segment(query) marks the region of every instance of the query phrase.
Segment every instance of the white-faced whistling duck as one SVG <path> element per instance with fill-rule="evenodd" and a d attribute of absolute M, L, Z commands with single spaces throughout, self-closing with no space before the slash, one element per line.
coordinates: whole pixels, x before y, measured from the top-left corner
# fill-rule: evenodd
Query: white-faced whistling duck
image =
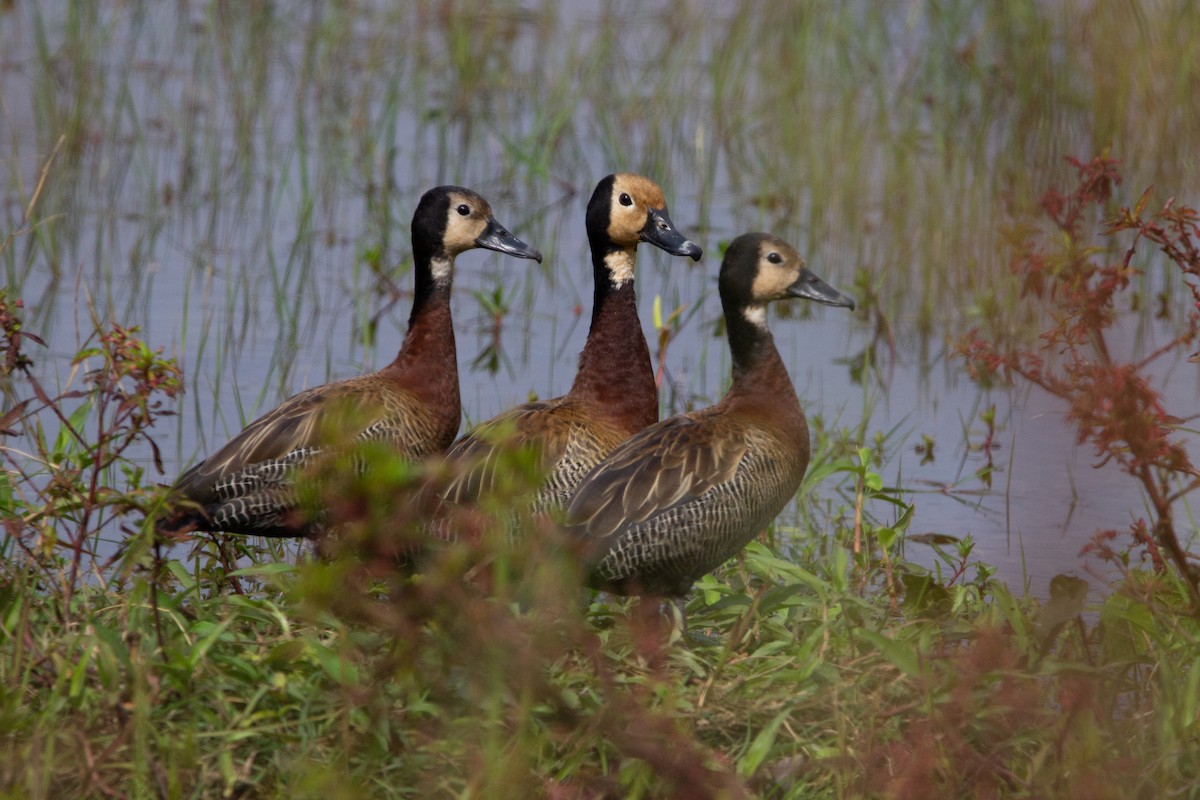
<path fill-rule="evenodd" d="M 703 250 L 678 232 L 671 222 L 662 189 L 651 179 L 631 173 L 617 173 L 600 180 L 587 206 L 586 223 L 594 275 L 594 297 L 590 327 L 572 388 L 565 396 L 518 406 L 484 423 L 455 443 L 447 454 L 448 461 L 465 466 L 442 496 L 452 504 L 469 504 L 495 484 L 498 458 L 505 448 L 534 447 L 545 481 L 531 502 L 534 511 L 565 507 L 579 479 L 623 440 L 658 420 L 658 399 L 652 364 L 636 307 L 634 272 L 637 245 L 645 241 L 671 254 L 700 259 Z"/>
<path fill-rule="evenodd" d="M 332 433 L 340 438 L 387 442 L 400 454 L 414 460 L 444 451 L 452 443 L 461 421 L 460 391 L 450 301 L 455 256 L 477 247 L 541 262 L 541 253 L 511 234 L 494 218 L 488 202 L 474 191 L 456 186 L 440 186 L 423 194 L 412 221 L 415 292 L 408 330 L 395 360 L 378 372 L 309 389 L 294 396 L 248 426 L 221 449 L 180 476 L 174 488 L 186 502 L 159 529 L 164 530 L 208 530 L 285 537 L 306 535 L 293 518 L 296 498 L 292 475 L 318 455 Z"/>
<path fill-rule="evenodd" d="M 778 238 L 762 233 L 750 233 L 737 237 L 728 248 L 720 271 L 719 288 L 732 356 L 732 386 L 716 406 L 663 420 L 627 440 L 582 479 L 568 508 L 566 532 L 583 555 L 591 586 L 621 593 L 681 597 L 695 580 L 739 552 L 750 539 L 767 526 L 796 494 L 809 460 L 809 435 L 806 420 L 787 371 L 766 325 L 766 303 L 792 296 L 852 309 L 855 302 L 811 273 L 796 250 Z"/>

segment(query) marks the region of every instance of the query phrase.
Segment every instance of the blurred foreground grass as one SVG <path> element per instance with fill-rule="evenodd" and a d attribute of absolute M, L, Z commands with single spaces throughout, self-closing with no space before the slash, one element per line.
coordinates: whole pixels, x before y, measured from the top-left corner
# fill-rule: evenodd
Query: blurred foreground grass
<path fill-rule="evenodd" d="M 785 559 L 756 543 L 740 563 L 703 582 L 687 605 L 688 635 L 669 641 L 670 621 L 600 599 L 588 606 L 567 563 L 500 550 L 451 548 L 417 577 L 381 583 L 354 560 L 249 569 L 234 575 L 243 593 L 216 590 L 224 581 L 194 560 L 138 558 L 67 598 L 54 587 L 54 559 L 9 558 L 0 593 L 0 785 L 13 797 L 750 797 L 1161 797 L 1190 792 L 1200 765 L 1196 620 L 1186 616 L 1186 591 L 1168 580 L 1137 573 L 1082 621 L 1082 596 L 1054 598 L 1042 608 L 982 579 L 945 583 L 898 563 L 911 584 L 902 609 L 892 610 L 878 570 L 854 568 L 842 530 L 839 550 L 822 559 L 798 552 Z M 485 564 L 464 581 L 460 568 L 465 558 Z"/>

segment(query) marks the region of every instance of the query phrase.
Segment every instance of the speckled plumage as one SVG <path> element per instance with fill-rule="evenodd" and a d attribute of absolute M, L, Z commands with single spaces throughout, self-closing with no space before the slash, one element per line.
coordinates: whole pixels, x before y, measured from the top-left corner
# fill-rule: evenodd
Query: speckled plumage
<path fill-rule="evenodd" d="M 567 512 L 567 532 L 578 544 L 594 586 L 620 592 L 676 596 L 684 594 L 696 579 L 733 556 L 783 509 L 800 486 L 809 458 L 808 427 L 797 396 L 761 312 L 767 302 L 792 295 L 853 308 L 853 302 L 815 278 L 792 247 L 767 234 L 745 234 L 732 242 L 721 269 L 720 291 L 734 365 L 733 384 L 718 405 L 658 422 L 624 442 L 582 479 Z"/>
<path fill-rule="evenodd" d="M 176 496 L 186 501 L 159 527 L 166 530 L 203 529 L 276 536 L 302 536 L 309 530 L 291 517 L 297 500 L 293 477 L 337 442 L 382 441 L 407 458 L 417 459 L 444 451 L 452 442 L 461 421 L 461 413 L 455 340 L 449 305 L 454 257 L 477 246 L 540 261 L 542 256 L 497 223 L 486 200 L 473 191 L 458 186 L 443 186 L 425 192 L 414 215 L 412 229 L 415 284 L 413 308 L 405 338 L 395 360 L 378 372 L 309 389 L 294 396 L 254 422 L 214 454 L 185 472 L 175 484 Z"/>
<path fill-rule="evenodd" d="M 469 504 L 497 483 L 496 467 L 505 448 L 525 446 L 535 449 L 545 480 L 531 503 L 535 511 L 564 507 L 581 477 L 622 441 L 658 419 L 658 398 L 650 356 L 637 311 L 633 272 L 638 242 L 647 242 L 673 254 L 699 259 L 701 248 L 681 236 L 672 226 L 661 189 L 649 178 L 622 172 L 599 181 L 587 208 L 587 230 L 591 249 L 595 290 L 591 325 L 571 390 L 565 396 L 518 406 L 482 424 L 453 445 L 446 458 L 469 466 L 442 494 L 452 504 Z"/>

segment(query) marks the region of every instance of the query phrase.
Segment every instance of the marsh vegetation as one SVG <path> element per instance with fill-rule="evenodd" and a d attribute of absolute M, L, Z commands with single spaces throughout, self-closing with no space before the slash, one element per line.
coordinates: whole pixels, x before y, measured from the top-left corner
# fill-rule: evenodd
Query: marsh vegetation
<path fill-rule="evenodd" d="M 141 3 L 0 3 L 0 319 L 3 329 L 0 626 L 0 786 L 15 797 L 507 796 L 1156 797 L 1194 793 L 1200 747 L 1194 450 L 1197 227 L 1184 210 L 1200 205 L 1200 11 L 1189 3 L 727 3 Z M 153 540 L 142 521 L 179 471 L 296 390 L 385 364 L 402 336 L 412 284 L 407 222 L 423 189 L 453 182 L 483 191 L 508 225 L 547 254 L 542 267 L 476 255 L 460 259 L 454 300 L 467 421 L 565 389 L 586 330 L 591 291 L 582 209 L 597 178 L 619 168 L 650 174 L 665 187 L 674 222 L 709 253 L 697 267 L 648 252 L 639 262 L 638 289 L 665 415 L 708 404 L 723 394 L 729 370 L 713 276 L 723 244 L 745 230 L 768 230 L 795 244 L 815 270 L 861 302 L 855 317 L 787 307 L 771 323 L 814 430 L 814 458 L 796 502 L 743 558 L 701 581 L 687 602 L 690 635 L 669 640 L 610 598 L 581 596 L 570 563 L 499 538 L 445 549 L 414 579 L 379 570 L 366 539 L 354 558 L 311 564 L 290 543 L 212 536 L 171 544 Z M 337 486 L 363 508 L 412 481 L 412 471 L 392 464 L 385 480 Z"/>

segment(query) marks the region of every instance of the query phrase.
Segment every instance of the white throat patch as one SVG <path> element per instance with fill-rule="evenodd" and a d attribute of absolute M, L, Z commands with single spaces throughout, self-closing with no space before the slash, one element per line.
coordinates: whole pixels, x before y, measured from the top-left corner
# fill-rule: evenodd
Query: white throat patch
<path fill-rule="evenodd" d="M 450 281 L 452 274 L 452 269 L 453 263 L 452 259 L 436 257 L 431 259 L 430 266 L 432 277 L 436 283 L 446 283 Z"/>
<path fill-rule="evenodd" d="M 752 305 L 744 307 L 742 312 L 745 319 L 749 322 L 757 327 L 765 329 L 767 326 L 766 305 Z"/>
<path fill-rule="evenodd" d="M 634 278 L 635 250 L 630 250 L 620 250 L 608 253 L 605 257 L 604 261 L 610 273 L 610 280 L 614 288 L 619 288 Z"/>

